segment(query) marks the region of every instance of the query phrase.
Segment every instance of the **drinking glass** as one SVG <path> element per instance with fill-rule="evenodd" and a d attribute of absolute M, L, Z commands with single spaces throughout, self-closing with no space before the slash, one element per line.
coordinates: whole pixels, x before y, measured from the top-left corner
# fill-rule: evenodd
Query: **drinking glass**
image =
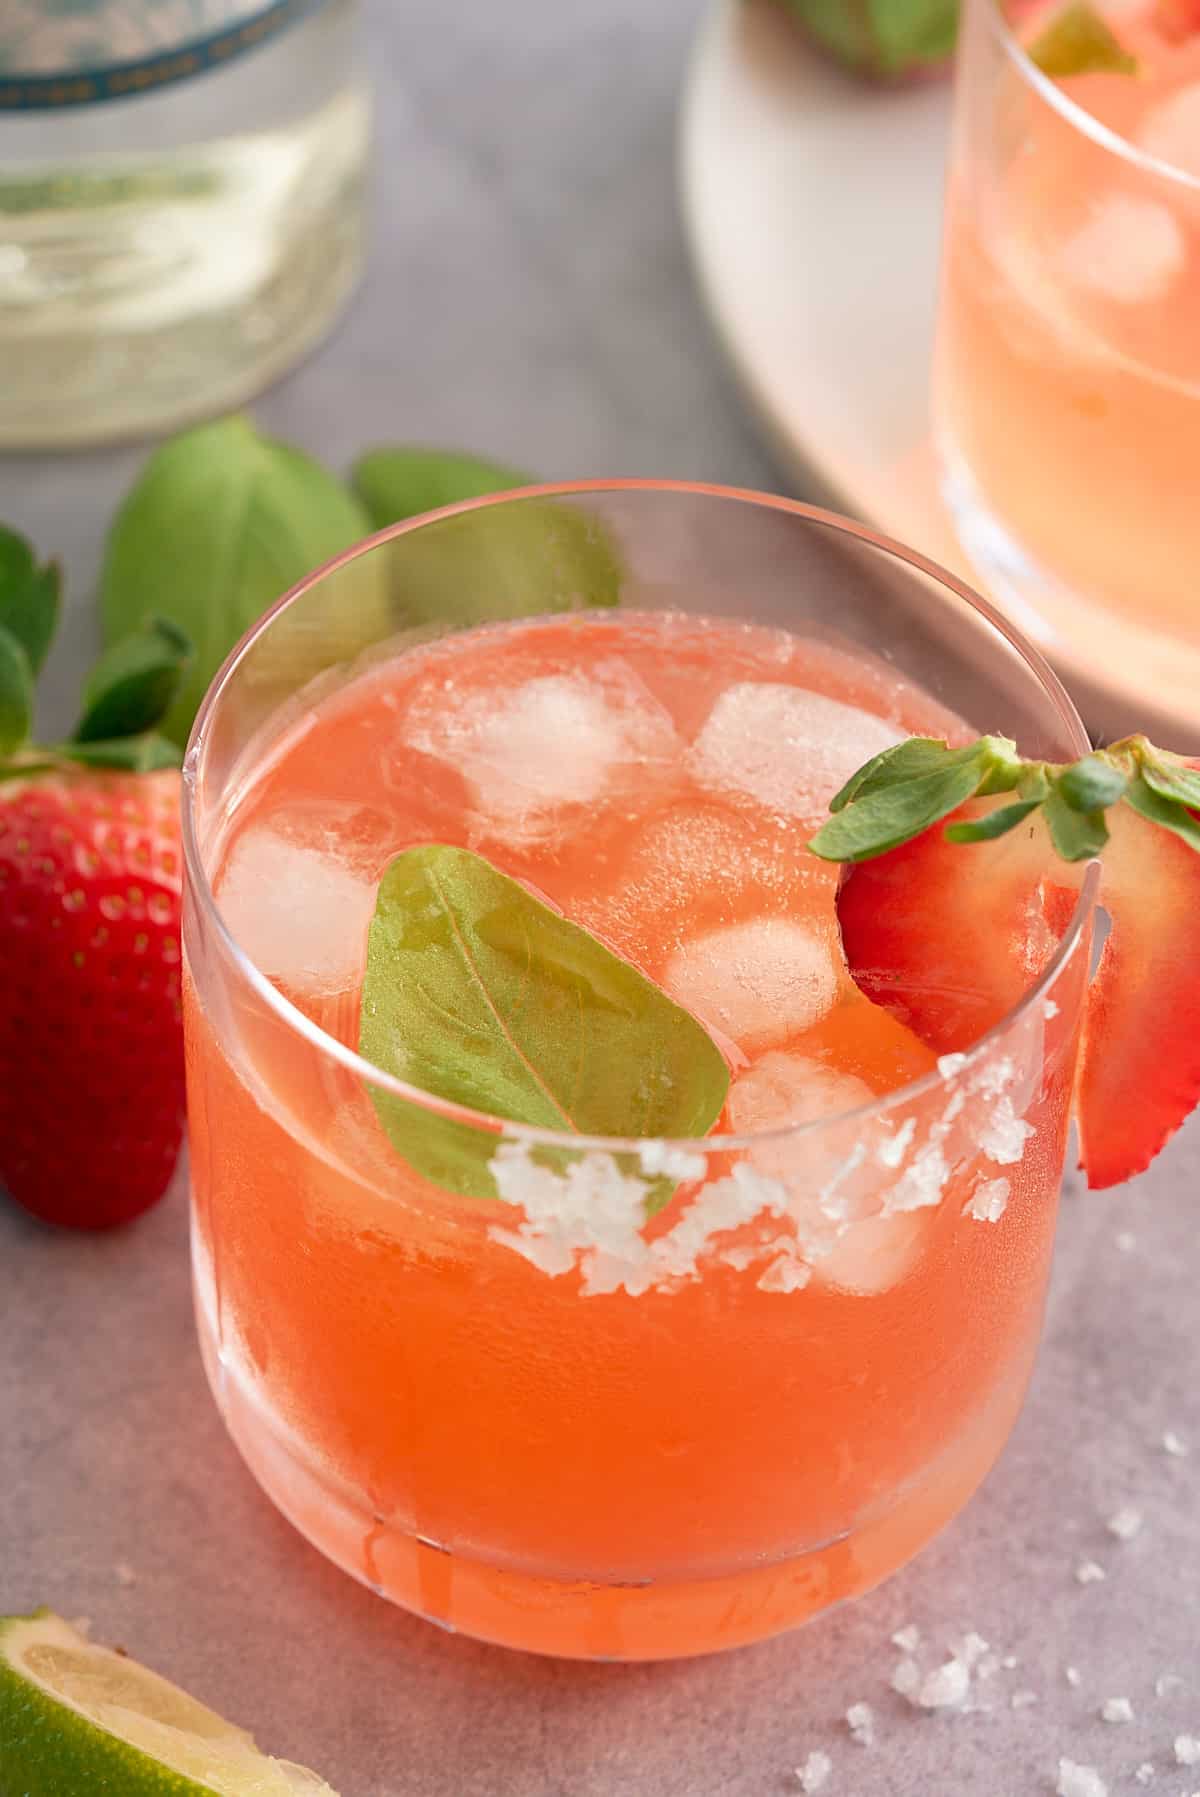
<path fill-rule="evenodd" d="M 1142 77 L 1099 72 L 1052 81 L 1033 64 L 996 0 L 965 0 L 958 57 L 934 380 L 935 427 L 946 496 L 961 542 L 984 584 L 1053 658 L 1063 656 L 1091 684 L 1147 699 L 1193 732 L 1200 665 L 1200 609 L 1194 572 L 1200 553 L 1194 470 L 1200 458 L 1200 40 L 1173 49 L 1139 15 L 1126 12 L 1116 27 L 1142 64 Z"/>
<path fill-rule="evenodd" d="M 1008 729 L 1028 754 L 1063 762 L 1087 750 L 1080 722 L 1052 671 L 999 613 L 921 557 L 844 520 L 780 498 L 666 482 L 607 482 L 492 497 L 397 526 L 323 567 L 278 603 L 230 655 L 198 714 L 184 769 L 185 973 L 196 1309 L 204 1362 L 215 1399 L 248 1466 L 285 1515 L 330 1558 L 376 1591 L 450 1630 L 553 1655 L 635 1660 L 702 1653 L 772 1635 L 874 1585 L 906 1561 L 961 1508 L 996 1458 L 1019 1409 L 1036 1350 L 1050 1258 L 1096 890 L 1089 870 L 1073 919 L 1036 983 L 968 1057 L 951 1057 L 917 1081 L 819 1120 L 753 1133 L 674 1142 L 587 1138 L 508 1122 L 428 1095 L 360 1059 L 351 1014 L 306 1011 L 266 976 L 231 927 L 216 886 L 226 845 L 285 731 L 339 696 L 362 669 L 407 658 L 497 617 L 558 612 L 602 599 L 612 614 L 681 614 L 695 635 L 737 622 L 780 629 L 849 657 L 876 691 L 914 695 L 973 726 Z M 372 1093 L 420 1133 L 453 1121 L 525 1181 L 507 1185 L 509 1202 L 455 1196 L 409 1165 L 379 1126 Z M 848 1250 L 872 1271 L 830 1278 L 794 1258 L 793 1221 L 818 1210 L 828 1234 L 812 1254 Z M 319 915 L 297 884 L 290 899 L 319 963 L 338 906 Z M 685 1181 L 672 1206 L 645 1224 L 642 1197 L 664 1175 Z M 283 859 L 260 878 L 300 882 L 299 866 Z M 1011 1145 L 994 1146 L 1002 1111 Z"/>

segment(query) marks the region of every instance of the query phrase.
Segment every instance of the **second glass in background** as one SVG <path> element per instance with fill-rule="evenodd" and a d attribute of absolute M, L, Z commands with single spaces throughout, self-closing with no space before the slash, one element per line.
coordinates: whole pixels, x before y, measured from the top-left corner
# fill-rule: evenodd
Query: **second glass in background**
<path fill-rule="evenodd" d="M 1107 687 L 1145 696 L 1188 726 L 1200 671 L 1200 614 L 1195 577 L 1200 548 L 1195 469 L 1200 461 L 1200 37 L 1173 46 L 1152 26 L 1150 11 L 1113 20 L 1122 41 L 1140 60 L 1142 75 L 1090 74 L 1053 82 L 1036 69 L 993 0 L 966 0 L 959 57 L 935 376 L 935 422 L 946 493 L 962 543 L 988 586 L 1046 646 Z"/>

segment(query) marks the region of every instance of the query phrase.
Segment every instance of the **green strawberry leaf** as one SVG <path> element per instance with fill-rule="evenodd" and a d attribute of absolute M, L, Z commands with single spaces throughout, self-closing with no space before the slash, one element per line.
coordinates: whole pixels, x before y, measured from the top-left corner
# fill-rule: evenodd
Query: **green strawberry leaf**
<path fill-rule="evenodd" d="M 899 73 L 910 67 L 939 62 L 951 54 L 956 40 L 959 8 L 956 0 L 867 0 L 867 11 L 883 72 Z"/>
<path fill-rule="evenodd" d="M 201 697 L 227 653 L 262 612 L 303 576 L 371 532 L 370 520 L 358 501 L 330 474 L 298 450 L 259 435 L 248 419 L 235 415 L 184 433 L 154 452 L 117 514 L 108 537 L 100 594 L 106 644 L 118 643 L 154 616 L 167 617 L 190 637 L 196 652 L 164 724 L 165 733 L 183 745 Z M 375 558 L 368 557 L 347 577 L 330 584 L 330 601 L 338 610 L 327 619 L 315 604 L 306 609 L 308 640 L 301 646 L 308 660 L 292 673 L 297 679 L 390 633 L 390 614 Z"/>
<path fill-rule="evenodd" d="M 725 1060 L 700 1024 L 628 963 L 481 857 L 464 849 L 431 843 L 405 851 L 391 862 L 380 886 L 369 938 L 360 1027 L 360 1052 L 372 1063 L 432 1095 L 499 1117 L 566 1133 L 691 1138 L 705 1135 L 721 1113 L 730 1081 Z M 479 1199 L 498 1196 L 489 1165 L 498 1138 L 385 1092 L 372 1091 L 375 1108 L 393 1146 L 424 1175 L 447 1189 Z"/>
<path fill-rule="evenodd" d="M 863 4 L 848 4 L 846 0 L 786 0 L 789 7 L 807 33 L 842 64 L 862 73 L 892 77 L 914 68 L 943 60 L 953 48 L 958 20 L 958 0 L 863 0 Z"/>
<path fill-rule="evenodd" d="M 980 774 L 978 763 L 967 761 L 884 789 L 876 789 L 857 799 L 823 826 L 808 844 L 811 850 L 824 859 L 848 863 L 871 858 L 905 841 L 950 814 L 979 790 Z"/>
<path fill-rule="evenodd" d="M 829 861 L 854 862 L 869 859 L 912 839 L 970 797 L 1015 791 L 1016 799 L 981 816 L 947 824 L 946 839 L 965 844 L 993 841 L 1041 809 L 1057 855 L 1071 862 L 1099 856 L 1110 836 L 1104 813 L 1122 801 L 1200 850 L 1200 774 L 1179 758 L 1157 749 L 1143 736 L 1131 736 L 1062 767 L 1021 758 L 1010 740 L 989 735 L 958 751 L 929 738 L 911 738 L 864 763 L 831 802 L 831 817 L 809 842 L 810 850 Z"/>
<path fill-rule="evenodd" d="M 1109 834 L 1102 811 L 1082 812 L 1069 805 L 1055 784 L 1043 803 L 1042 810 L 1056 853 L 1067 862 L 1095 858 L 1107 843 Z"/>
<path fill-rule="evenodd" d="M 1187 802 L 1167 796 L 1150 784 L 1144 771 L 1131 777 L 1124 795 L 1125 802 L 1149 821 L 1159 825 L 1177 835 L 1194 849 L 1200 852 L 1200 821 L 1194 815 Z"/>
<path fill-rule="evenodd" d="M 86 682 L 83 696 L 84 712 L 75 732 L 76 743 L 92 743 L 138 735 L 159 724 L 170 708 L 192 656 L 191 643 L 185 634 L 169 620 L 153 617 L 144 628 L 114 644 L 94 666 Z"/>
<path fill-rule="evenodd" d="M 974 743 L 963 749 L 951 750 L 945 742 L 938 739 L 911 737 L 882 751 L 856 771 L 830 802 L 830 812 L 839 813 L 851 802 L 900 783 L 968 765 L 978 764 L 981 760 L 980 743 Z"/>
<path fill-rule="evenodd" d="M 1140 761 L 1140 771 L 1146 786 L 1163 797 L 1200 810 L 1200 772 L 1173 758 L 1147 744 Z"/>
<path fill-rule="evenodd" d="M 963 843 L 970 843 L 995 840 L 1014 829 L 1043 803 L 1045 794 L 1016 801 L 1009 805 L 998 807 L 976 819 L 964 820 L 947 826 L 945 833 L 948 840 Z"/>
<path fill-rule="evenodd" d="M 1068 767 L 1059 775 L 1055 784 L 1058 792 L 1067 805 L 1077 812 L 1092 814 L 1120 801 L 1128 782 L 1128 774 L 1098 753 L 1085 757 Z"/>
<path fill-rule="evenodd" d="M 463 453 L 416 448 L 394 447 L 368 451 L 353 466 L 350 482 L 369 515 L 373 528 L 379 530 L 399 521 L 466 500 L 533 484 L 536 477 L 510 466 L 492 462 Z"/>
<path fill-rule="evenodd" d="M 35 679 L 42 668 L 57 627 L 61 578 L 57 564 L 50 563 L 38 568 L 30 543 L 14 532 L 0 525 L 0 628 L 6 629 L 23 647 Z"/>
<path fill-rule="evenodd" d="M 0 627 L 0 756 L 10 756 L 27 741 L 32 725 L 34 679 L 28 655 L 21 641 L 7 628 Z"/>
<path fill-rule="evenodd" d="M 1056 79 L 1094 72 L 1106 72 L 1136 75 L 1139 71 L 1139 61 L 1125 50 L 1105 20 L 1088 0 L 1069 0 L 1026 49 L 1030 59 L 1044 74 Z"/>

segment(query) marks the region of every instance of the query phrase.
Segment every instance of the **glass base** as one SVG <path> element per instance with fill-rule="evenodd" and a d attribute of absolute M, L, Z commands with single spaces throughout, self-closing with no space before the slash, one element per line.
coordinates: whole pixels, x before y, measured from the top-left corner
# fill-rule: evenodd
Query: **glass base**
<path fill-rule="evenodd" d="M 1105 737 L 1142 729 L 1184 753 L 1200 753 L 1200 729 L 1196 717 L 1195 693 L 1200 685 L 1200 648 L 1111 609 L 1071 589 L 1042 566 L 989 508 L 983 493 L 954 444 L 942 437 L 938 444 L 941 494 L 959 541 L 976 574 L 981 587 L 1080 690 L 1075 695 L 1086 715 L 1101 718 Z"/>
<path fill-rule="evenodd" d="M 203 1363 L 217 1405 L 248 1468 L 283 1515 L 325 1556 L 379 1595 L 444 1629 L 498 1645 L 561 1658 L 607 1661 L 641 1661 L 700 1656 L 751 1643 L 791 1629 L 880 1583 L 922 1549 L 964 1506 L 996 1459 L 1017 1417 L 1032 1367 L 1033 1347 L 1018 1361 L 968 1434 L 957 1439 L 883 1515 L 810 1552 L 724 1577 L 639 1585 L 539 1577 L 484 1562 L 388 1522 L 328 1470 L 256 1391 L 232 1354 L 219 1349 L 214 1324 L 198 1285 L 196 1308 Z"/>

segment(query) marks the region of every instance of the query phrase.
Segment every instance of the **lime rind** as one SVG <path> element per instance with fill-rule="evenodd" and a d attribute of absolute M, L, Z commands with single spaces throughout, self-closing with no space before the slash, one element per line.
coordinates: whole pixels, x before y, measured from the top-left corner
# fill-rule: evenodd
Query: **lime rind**
<path fill-rule="evenodd" d="M 218 1797 L 336 1797 L 329 1786 L 308 1770 L 261 1754 L 251 1736 L 135 1660 L 92 1643 L 52 1611 L 42 1609 L 30 1615 L 0 1619 L 0 1791 L 17 1791 L 26 1797 Z"/>

